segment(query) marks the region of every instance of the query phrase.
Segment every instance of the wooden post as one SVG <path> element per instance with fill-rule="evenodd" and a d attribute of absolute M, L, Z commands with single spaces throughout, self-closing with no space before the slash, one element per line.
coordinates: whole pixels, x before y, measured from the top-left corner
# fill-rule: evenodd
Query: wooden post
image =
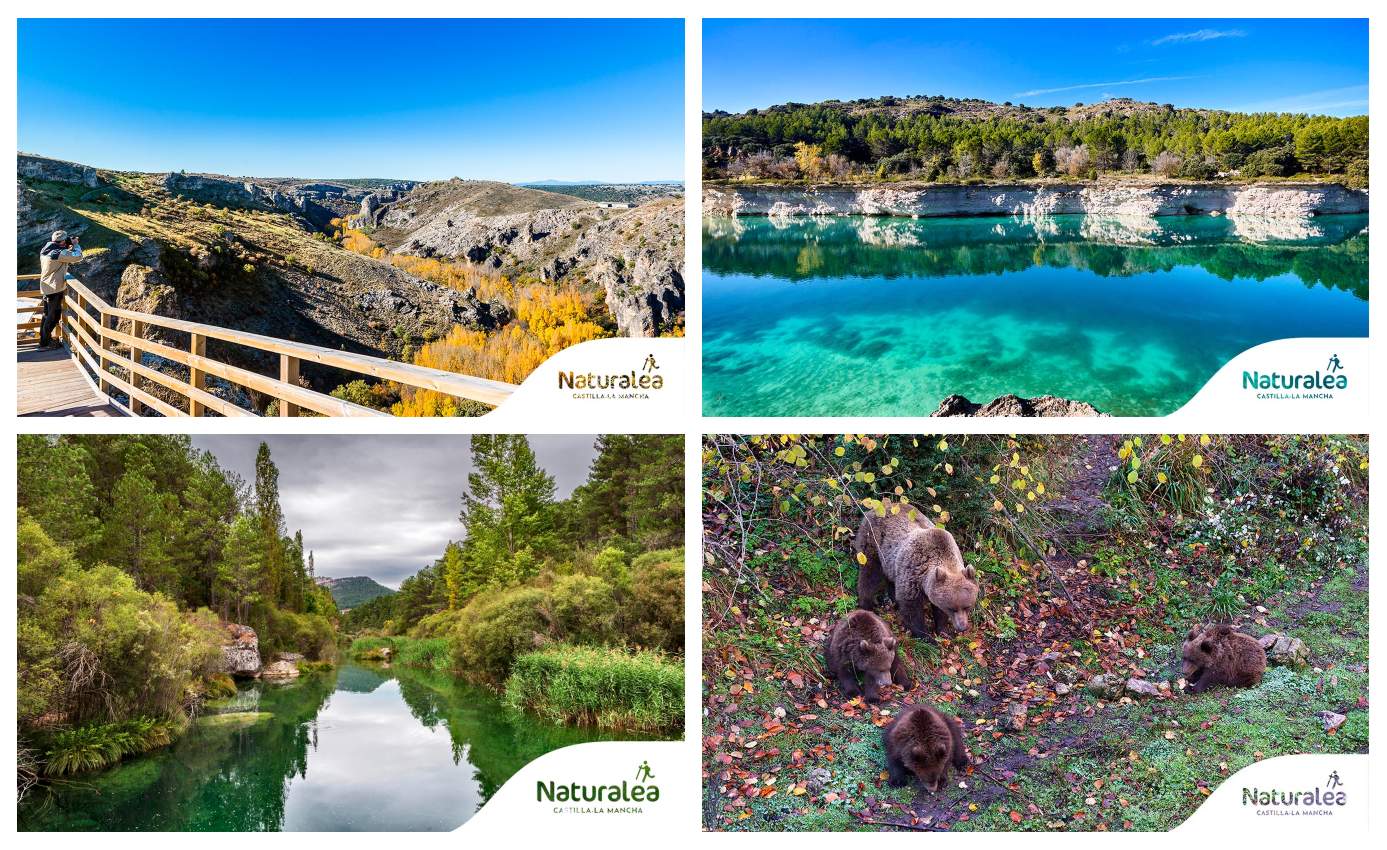
<path fill-rule="evenodd" d="M 199 357 L 206 357 L 206 338 L 203 334 L 192 333 L 190 337 L 190 354 Z M 189 381 L 190 385 L 198 389 L 205 389 L 206 377 L 205 372 L 191 365 Z M 204 415 L 204 407 L 200 402 L 190 397 L 189 402 L 189 410 L 190 416 L 197 417 Z"/>
<path fill-rule="evenodd" d="M 102 310 L 100 317 L 100 324 L 99 341 L 100 351 L 98 352 L 100 373 L 99 378 L 99 385 L 102 393 L 109 396 L 111 389 L 111 385 L 107 379 L 108 369 L 108 358 L 107 353 L 110 349 L 111 343 L 105 332 L 112 327 L 113 317 Z"/>
<path fill-rule="evenodd" d="M 285 354 L 281 354 L 280 365 L 280 381 L 298 386 L 299 378 L 300 362 L 298 358 Z M 279 412 L 282 417 L 295 417 L 299 415 L 299 406 L 291 403 L 285 399 L 279 398 Z"/>
<path fill-rule="evenodd" d="M 145 331 L 145 323 L 138 321 L 132 321 L 131 332 L 135 338 L 142 339 Z M 139 415 L 144 407 L 144 403 L 132 395 L 130 399 L 130 408 L 133 414 Z M 141 363 L 142 353 L 140 349 L 132 345 L 130 349 L 130 359 L 137 364 Z M 132 368 L 129 373 L 131 383 L 136 389 L 140 388 L 140 375 Z"/>

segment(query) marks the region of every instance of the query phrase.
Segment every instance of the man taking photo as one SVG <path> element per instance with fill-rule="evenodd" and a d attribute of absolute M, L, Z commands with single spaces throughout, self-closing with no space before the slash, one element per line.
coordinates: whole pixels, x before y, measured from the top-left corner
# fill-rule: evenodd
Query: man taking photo
<path fill-rule="evenodd" d="M 79 261 L 83 257 L 77 236 L 69 236 L 63 229 L 52 232 L 51 240 L 41 249 L 40 288 L 43 306 L 39 345 L 41 349 L 50 349 L 57 345 L 52 337 L 61 320 L 63 303 L 67 287 L 66 278 L 68 266 Z"/>

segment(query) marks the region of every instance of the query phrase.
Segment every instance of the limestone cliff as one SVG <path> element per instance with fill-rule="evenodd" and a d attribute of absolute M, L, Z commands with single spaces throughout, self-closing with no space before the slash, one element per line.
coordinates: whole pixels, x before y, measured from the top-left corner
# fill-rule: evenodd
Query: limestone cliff
<path fill-rule="evenodd" d="M 972 216 L 1036 216 L 1074 214 L 1123 217 L 1155 217 L 1179 215 L 1218 214 L 1249 218 L 1294 219 L 1326 214 L 1366 213 L 1369 193 L 1335 184 L 1307 183 L 1231 184 L 1167 183 L 1118 183 L 1086 184 L 932 185 L 884 184 L 859 187 L 839 186 L 763 186 L 709 185 L 703 191 L 704 214 L 727 216 L 875 215 L 917 217 Z"/>
<path fill-rule="evenodd" d="M 497 190 L 479 186 L 478 181 L 450 181 L 425 187 L 385 204 L 367 199 L 361 212 L 377 225 L 371 236 L 396 254 L 468 260 L 511 276 L 531 276 L 546 281 L 576 281 L 601 288 L 605 303 L 621 334 L 634 337 L 655 336 L 672 328 L 684 312 L 683 246 L 683 198 L 663 198 L 629 209 L 609 209 L 571 197 L 507 187 L 508 204 L 559 204 L 520 212 L 493 215 Z"/>

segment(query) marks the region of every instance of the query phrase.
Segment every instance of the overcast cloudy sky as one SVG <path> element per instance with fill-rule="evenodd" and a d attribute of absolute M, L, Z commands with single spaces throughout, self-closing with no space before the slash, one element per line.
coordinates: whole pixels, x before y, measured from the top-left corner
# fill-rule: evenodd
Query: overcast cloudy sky
<path fill-rule="evenodd" d="M 193 445 L 214 452 L 221 465 L 253 483 L 255 457 L 260 441 L 267 442 L 279 471 L 280 497 L 289 531 L 302 529 L 306 548 L 314 551 L 317 575 L 335 577 L 367 575 L 392 588 L 439 557 L 447 541 L 463 537 L 458 516 L 468 473 L 472 471 L 469 436 L 336 435 L 287 436 L 194 435 Z M 539 463 L 555 480 L 557 498 L 565 498 L 584 480 L 595 453 L 593 435 L 530 436 Z"/>

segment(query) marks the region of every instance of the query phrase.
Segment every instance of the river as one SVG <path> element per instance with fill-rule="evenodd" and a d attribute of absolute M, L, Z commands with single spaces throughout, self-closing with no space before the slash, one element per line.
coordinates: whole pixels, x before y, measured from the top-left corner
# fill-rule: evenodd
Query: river
<path fill-rule="evenodd" d="M 19 827 L 26 830 L 195 831 L 421 831 L 454 829 L 467 820 L 516 770 L 544 753 L 570 744 L 621 737 L 596 730 L 562 726 L 507 709 L 492 693 L 444 675 L 414 670 L 346 664 L 331 672 L 307 674 L 288 684 L 257 682 L 242 685 L 236 698 L 217 706 L 168 749 L 129 760 L 98 774 L 83 776 L 34 792 L 19 811 Z"/>

